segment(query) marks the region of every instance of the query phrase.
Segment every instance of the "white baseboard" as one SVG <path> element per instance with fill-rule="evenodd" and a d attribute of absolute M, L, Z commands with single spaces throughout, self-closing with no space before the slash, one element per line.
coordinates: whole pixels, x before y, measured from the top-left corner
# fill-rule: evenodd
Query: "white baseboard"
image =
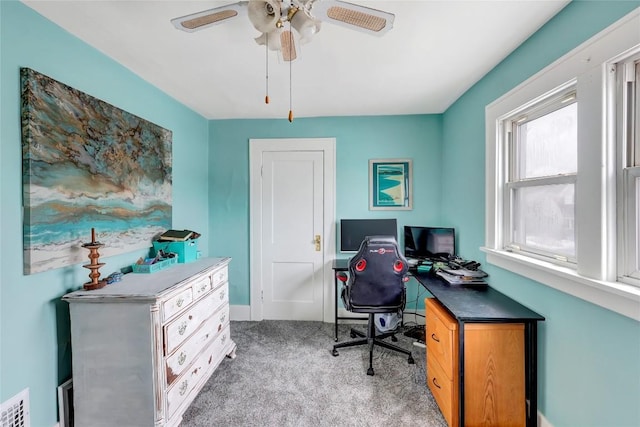
<path fill-rule="evenodd" d="M 553 427 L 553 426 L 544 416 L 539 410 L 537 413 L 537 426 L 540 427 Z"/>
<path fill-rule="evenodd" d="M 250 305 L 230 305 L 230 320 L 235 321 L 251 321 L 251 309 Z"/>

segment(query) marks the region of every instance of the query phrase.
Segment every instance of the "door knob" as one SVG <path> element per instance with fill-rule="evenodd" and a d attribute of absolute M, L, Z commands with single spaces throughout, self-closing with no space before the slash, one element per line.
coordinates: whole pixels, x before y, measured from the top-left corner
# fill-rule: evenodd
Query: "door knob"
<path fill-rule="evenodd" d="M 314 244 L 315 242 L 315 249 L 316 251 L 320 251 L 321 249 L 321 236 L 319 235 L 315 235 Z"/>

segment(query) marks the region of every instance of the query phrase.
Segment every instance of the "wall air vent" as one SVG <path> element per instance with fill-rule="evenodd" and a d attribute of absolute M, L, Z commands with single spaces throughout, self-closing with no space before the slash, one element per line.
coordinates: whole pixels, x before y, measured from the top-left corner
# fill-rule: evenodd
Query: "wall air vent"
<path fill-rule="evenodd" d="M 29 389 L 27 388 L 0 405 L 0 427 L 30 427 L 29 408 Z"/>

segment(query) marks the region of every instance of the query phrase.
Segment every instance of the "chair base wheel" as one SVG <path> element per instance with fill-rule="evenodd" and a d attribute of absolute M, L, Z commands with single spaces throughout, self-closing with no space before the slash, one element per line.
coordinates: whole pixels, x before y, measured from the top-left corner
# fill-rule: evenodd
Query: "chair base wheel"
<path fill-rule="evenodd" d="M 355 338 L 358 336 L 353 332 L 354 331 L 350 332 L 350 336 L 351 338 Z"/>
<path fill-rule="evenodd" d="M 367 373 L 368 376 L 374 376 L 374 369 L 372 368 L 368 368 Z"/>
<path fill-rule="evenodd" d="M 335 349 L 332 350 L 332 355 L 335 357 L 339 355 L 338 351 Z"/>
<path fill-rule="evenodd" d="M 412 356 L 410 355 L 408 358 L 408 364 L 415 364 L 415 362 Z"/>
<path fill-rule="evenodd" d="M 397 337 L 394 335 L 392 335 L 391 340 L 391 341 L 396 342 L 398 341 Z"/>

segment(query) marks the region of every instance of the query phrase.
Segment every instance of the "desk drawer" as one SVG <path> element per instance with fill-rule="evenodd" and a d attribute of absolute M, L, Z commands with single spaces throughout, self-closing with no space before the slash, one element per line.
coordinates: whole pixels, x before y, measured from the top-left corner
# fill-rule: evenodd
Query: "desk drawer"
<path fill-rule="evenodd" d="M 457 362 L 458 358 L 457 349 L 457 333 L 458 325 L 454 318 L 434 299 L 428 298 L 425 300 L 426 312 L 426 332 L 425 337 L 427 348 L 427 357 L 432 358 L 437 361 L 449 380 L 457 380 Z"/>
<path fill-rule="evenodd" d="M 450 427 L 458 427 L 458 393 L 454 382 L 447 377 L 439 364 L 431 358 L 427 358 L 427 383 L 445 419 Z"/>

